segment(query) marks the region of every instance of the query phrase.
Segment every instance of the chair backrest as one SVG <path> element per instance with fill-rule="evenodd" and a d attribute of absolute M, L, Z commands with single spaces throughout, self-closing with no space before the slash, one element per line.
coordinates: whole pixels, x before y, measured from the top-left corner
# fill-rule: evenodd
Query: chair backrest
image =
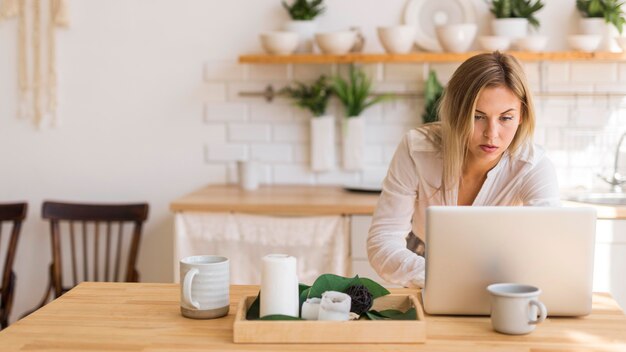
<path fill-rule="evenodd" d="M 45 201 L 42 208 L 42 217 L 50 221 L 52 257 L 51 276 L 51 283 L 56 298 L 82 281 L 117 281 L 136 282 L 140 279 L 136 264 L 143 222 L 147 219 L 149 205 L 144 203 L 136 204 L 89 204 L 67 203 Z M 71 283 L 65 286 L 63 268 L 67 265 L 72 273 L 67 273 L 67 280 Z"/>
<path fill-rule="evenodd" d="M 27 203 L 15 203 L 11 204 L 0 204 L 0 258 L 4 257 L 3 266 L 0 260 L 1 275 L 0 278 L 0 330 L 8 325 L 8 317 L 11 310 L 15 285 L 15 275 L 13 271 L 13 265 L 15 258 L 21 225 L 26 216 L 27 207 Z M 3 229 L 8 222 L 10 228 L 8 237 L 3 237 Z"/>

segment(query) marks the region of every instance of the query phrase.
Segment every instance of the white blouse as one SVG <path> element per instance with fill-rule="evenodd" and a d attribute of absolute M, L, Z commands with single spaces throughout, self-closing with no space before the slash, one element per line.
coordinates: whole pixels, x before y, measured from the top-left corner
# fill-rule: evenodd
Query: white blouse
<path fill-rule="evenodd" d="M 393 157 L 386 177 L 383 182 L 382 189 L 368 234 L 367 249 L 370 264 L 382 278 L 389 282 L 407 287 L 423 287 L 425 276 L 425 260 L 406 247 L 406 237 L 411 231 L 424 242 L 425 236 L 425 210 L 429 205 L 457 205 L 458 189 L 449 191 L 448 203 L 444 202 L 441 192 L 435 192 L 440 187 L 443 163 L 440 152 L 423 133 L 413 129 L 404 136 Z M 520 149 L 514 158 L 506 151 L 496 166 L 487 173 L 486 179 L 472 205 L 477 206 L 509 206 L 514 205 L 543 206 L 560 206 L 558 183 L 554 167 L 540 146 L 529 144 Z"/>

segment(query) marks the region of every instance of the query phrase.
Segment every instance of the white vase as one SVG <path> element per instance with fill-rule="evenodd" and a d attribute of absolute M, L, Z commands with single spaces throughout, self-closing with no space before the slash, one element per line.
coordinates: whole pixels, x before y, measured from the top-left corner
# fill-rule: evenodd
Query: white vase
<path fill-rule="evenodd" d="M 492 20 L 492 28 L 494 35 L 507 37 L 511 39 L 526 37 L 528 33 L 528 29 L 529 23 L 527 19 L 523 18 L 505 18 L 499 19 L 497 18 Z"/>
<path fill-rule="evenodd" d="M 620 52 L 622 51 L 615 38 L 619 35 L 617 28 L 611 24 L 606 22 L 603 18 L 581 18 L 580 23 L 580 30 L 582 34 L 594 34 L 602 36 L 602 41 L 598 48 L 599 51 Z"/>
<path fill-rule="evenodd" d="M 328 115 L 318 117 L 313 117 L 310 122 L 311 144 L 311 169 L 314 171 L 328 171 L 333 169 L 335 165 L 335 120 L 334 116 Z"/>
<path fill-rule="evenodd" d="M 284 26 L 284 30 L 292 32 L 298 33 L 299 37 L 299 43 L 296 52 L 301 53 L 312 53 L 314 45 L 314 35 L 316 31 L 317 27 L 317 23 L 313 20 L 294 20 L 287 22 Z"/>
<path fill-rule="evenodd" d="M 364 139 L 364 133 L 365 127 L 364 120 L 360 117 L 350 117 L 343 120 L 343 165 L 345 170 L 354 171 L 363 169 Z"/>

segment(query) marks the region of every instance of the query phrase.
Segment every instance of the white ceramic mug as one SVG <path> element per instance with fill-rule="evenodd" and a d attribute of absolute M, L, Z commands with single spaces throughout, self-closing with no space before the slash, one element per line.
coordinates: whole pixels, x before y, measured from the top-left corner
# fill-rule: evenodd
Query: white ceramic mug
<path fill-rule="evenodd" d="M 245 190 L 254 190 L 259 187 L 259 183 L 258 174 L 259 164 L 255 161 L 238 161 L 237 163 L 239 183 L 241 188 Z"/>
<path fill-rule="evenodd" d="M 221 317 L 228 314 L 230 302 L 229 291 L 230 282 L 229 273 L 229 259 L 224 257 L 211 255 L 203 255 L 186 257 L 180 261 L 181 295 L 181 312 L 183 316 L 196 319 L 209 319 Z"/>
<path fill-rule="evenodd" d="M 547 316 L 547 310 L 544 304 L 538 300 L 541 290 L 533 286 L 520 284 L 506 283 L 498 283 L 487 286 L 491 299 L 491 320 L 493 329 L 501 333 L 517 335 L 530 333 L 535 329 L 536 325 L 544 321 Z"/>

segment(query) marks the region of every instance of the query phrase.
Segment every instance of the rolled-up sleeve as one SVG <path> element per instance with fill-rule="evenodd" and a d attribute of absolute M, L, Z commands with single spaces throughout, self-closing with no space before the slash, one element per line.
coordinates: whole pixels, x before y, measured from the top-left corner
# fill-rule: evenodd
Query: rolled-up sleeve
<path fill-rule="evenodd" d="M 382 191 L 374 214 L 367 241 L 367 251 L 370 264 L 383 279 L 389 282 L 407 287 L 423 287 L 425 274 L 425 259 L 406 248 L 406 236 L 411 230 L 411 221 L 415 208 L 415 202 L 418 195 L 418 182 L 419 176 L 415 161 L 411 153 L 411 133 L 420 133 L 413 131 L 406 134 L 397 148 L 382 186 Z"/>

